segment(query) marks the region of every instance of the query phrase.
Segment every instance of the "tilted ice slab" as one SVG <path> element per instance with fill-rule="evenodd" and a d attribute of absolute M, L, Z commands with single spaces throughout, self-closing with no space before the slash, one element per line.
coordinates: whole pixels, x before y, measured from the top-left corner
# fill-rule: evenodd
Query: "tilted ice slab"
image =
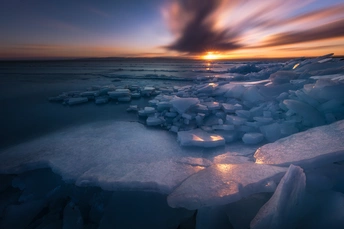
<path fill-rule="evenodd" d="M 34 169 L 50 167 L 55 172 L 61 175 L 63 179 L 81 186 L 99 186 L 106 190 L 148 190 L 169 193 L 184 180 L 191 175 L 205 168 L 199 161 L 207 160 L 202 158 L 202 154 L 199 150 L 183 149 L 176 142 L 174 135 L 166 131 L 149 129 L 138 123 L 111 121 L 113 122 L 98 122 L 68 129 L 41 137 L 32 141 L 18 145 L 0 152 L 0 172 L 5 174 L 18 173 Z M 192 158 L 183 159 L 189 155 L 192 150 Z M 212 164 L 209 160 L 205 165 Z"/>
<path fill-rule="evenodd" d="M 198 98 L 182 98 L 176 97 L 176 98 L 171 100 L 171 103 L 173 107 L 179 114 L 183 114 L 185 112 L 190 108 L 194 106 L 200 102 Z"/>
<path fill-rule="evenodd" d="M 303 132 L 298 133 L 263 146 L 257 150 L 254 156 L 256 159 L 256 163 L 263 164 L 286 165 L 292 164 L 306 166 L 316 167 L 328 163 L 344 160 L 344 120 L 341 120 L 329 125 L 313 128 Z"/>
<path fill-rule="evenodd" d="M 255 217 L 251 222 L 250 227 L 252 229 L 279 228 L 284 229 L 294 228 L 300 219 L 302 214 L 303 206 L 305 202 L 305 195 L 306 177 L 302 169 L 298 166 L 290 165 L 288 170 L 277 187 L 275 192 L 271 198 L 259 211 Z"/>
<path fill-rule="evenodd" d="M 253 163 L 246 163 L 242 164 L 215 164 L 197 173 L 190 177 L 185 181 L 168 196 L 168 204 L 172 207 L 183 207 L 191 210 L 209 206 L 222 205 L 234 202 L 255 193 L 264 192 L 273 192 L 276 187 L 275 183 L 279 181 L 287 169 L 286 168 L 267 165 L 261 165 Z"/>

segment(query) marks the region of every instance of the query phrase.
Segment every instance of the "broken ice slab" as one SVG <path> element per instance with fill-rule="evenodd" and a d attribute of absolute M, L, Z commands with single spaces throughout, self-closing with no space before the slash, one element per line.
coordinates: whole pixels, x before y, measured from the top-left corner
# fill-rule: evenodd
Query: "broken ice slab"
<path fill-rule="evenodd" d="M 69 105 L 73 105 L 80 104 L 88 102 L 88 98 L 84 97 L 80 97 L 76 98 L 72 98 L 68 99 L 67 104 Z"/>
<path fill-rule="evenodd" d="M 251 221 L 250 228 L 253 229 L 279 228 L 284 229 L 295 228 L 298 224 L 298 222 L 302 217 L 305 201 L 305 195 L 306 177 L 302 169 L 298 166 L 290 165 L 289 169 L 281 180 L 277 187 L 275 192 L 271 198 L 259 211 L 253 220 Z"/>
<path fill-rule="evenodd" d="M 230 98 L 237 98 L 237 99 L 241 98 L 243 94 L 246 90 L 246 89 L 243 85 L 235 84 L 229 84 L 226 86 L 228 89 L 228 91 L 226 92 L 224 96 Z"/>
<path fill-rule="evenodd" d="M 328 125 L 313 128 L 303 132 L 297 133 L 285 138 L 280 139 L 273 143 L 267 144 L 257 150 L 254 156 L 256 159 L 256 163 L 263 164 L 286 165 L 292 164 L 311 167 L 317 167 L 329 163 L 344 160 L 344 120 Z"/>
<path fill-rule="evenodd" d="M 157 126 L 163 124 L 164 120 L 160 118 L 152 116 L 151 116 L 147 118 L 146 123 L 148 126 Z"/>
<path fill-rule="evenodd" d="M 180 114 L 182 114 L 186 112 L 186 111 L 200 102 L 198 98 L 182 98 L 176 97 L 176 98 L 171 100 L 172 107 Z"/>
<path fill-rule="evenodd" d="M 81 98 L 82 97 L 86 97 L 90 99 L 91 98 L 93 98 L 99 95 L 99 92 L 97 91 L 88 91 L 80 93 Z"/>
<path fill-rule="evenodd" d="M 119 97 L 130 96 L 130 90 L 128 89 L 117 89 L 114 91 L 109 91 L 108 94 L 111 98 L 116 99 Z"/>
<path fill-rule="evenodd" d="M 174 208 L 181 207 L 191 210 L 209 206 L 222 205 L 237 201 L 252 194 L 262 192 L 273 192 L 276 187 L 276 182 L 278 182 L 284 174 L 287 169 L 282 167 L 264 165 L 260 165 L 253 163 L 245 163 L 243 164 L 215 164 L 191 176 L 187 179 L 168 196 L 167 200 L 169 205 Z"/>
<path fill-rule="evenodd" d="M 139 110 L 138 114 L 140 115 L 138 116 L 148 116 L 154 114 L 156 111 L 154 107 L 146 107 L 142 110 Z"/>
<path fill-rule="evenodd" d="M 95 99 L 95 103 L 98 104 L 104 104 L 108 103 L 109 99 L 107 96 L 103 96 L 101 97 L 96 97 Z"/>
<path fill-rule="evenodd" d="M 303 121 L 305 125 L 310 126 L 317 126 L 325 124 L 325 120 L 323 116 L 318 110 L 311 106 L 303 102 L 295 100 L 284 100 L 283 103 L 287 108 L 298 114 L 302 116 L 304 120 Z"/>
<path fill-rule="evenodd" d="M 167 109 L 169 109 L 171 107 L 171 103 L 167 101 L 162 101 L 160 102 L 159 102 L 155 105 L 157 105 L 157 110 L 161 111 Z"/>
<path fill-rule="evenodd" d="M 242 108 L 243 107 L 239 104 L 232 105 L 234 104 L 232 104 L 222 103 L 222 109 L 227 113 L 235 113 L 236 110 L 241 110 Z"/>
<path fill-rule="evenodd" d="M 259 133 L 245 133 L 242 138 L 242 141 L 247 144 L 257 144 L 261 142 L 264 138 L 263 134 Z"/>
<path fill-rule="evenodd" d="M 129 112 L 134 111 L 132 112 L 137 112 L 138 110 L 138 105 L 130 105 L 128 109 L 127 107 L 127 111 Z"/>
<path fill-rule="evenodd" d="M 215 134 L 208 133 L 200 129 L 192 129 L 194 130 L 186 131 L 182 131 L 178 132 L 178 142 L 183 146 L 196 146 L 208 148 L 213 147 L 221 146 L 225 145 L 225 141 L 223 137 L 219 135 Z"/>
<path fill-rule="evenodd" d="M 206 106 L 207 106 L 208 110 L 213 111 L 211 110 L 216 110 L 221 108 L 221 104 L 217 102 L 206 102 L 202 104 Z"/>
<path fill-rule="evenodd" d="M 140 98 L 141 96 L 142 95 L 138 92 L 135 92 L 131 94 L 131 97 L 134 98 Z"/>
<path fill-rule="evenodd" d="M 131 100 L 131 96 L 122 96 L 124 97 L 119 97 L 116 99 L 120 102 L 130 102 Z"/>
<path fill-rule="evenodd" d="M 232 115 L 227 115 L 226 118 L 227 122 L 234 125 L 239 126 L 245 124 L 247 121 L 247 119 L 240 117 Z"/>

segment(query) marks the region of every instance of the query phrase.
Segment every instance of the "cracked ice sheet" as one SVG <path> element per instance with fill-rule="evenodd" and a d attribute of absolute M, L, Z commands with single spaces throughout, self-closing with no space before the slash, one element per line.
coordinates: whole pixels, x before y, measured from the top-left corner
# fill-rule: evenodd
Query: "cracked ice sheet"
<path fill-rule="evenodd" d="M 292 164 L 310 167 L 316 167 L 330 163 L 344 160 L 344 120 L 342 120 L 329 125 L 317 127 L 290 136 L 279 140 L 273 143 L 267 144 L 258 149 L 254 155 L 257 164 L 284 165 L 288 165 Z"/>
<path fill-rule="evenodd" d="M 5 150 L 0 153 L 0 173 L 8 174 L 49 167 L 55 172 L 61 175 L 65 180 L 82 186 L 86 185 L 99 186 L 106 190 L 146 190 L 169 193 L 184 180 L 191 175 L 203 169 L 211 164 L 207 159 L 203 159 L 203 152 L 195 149 L 183 149 L 177 144 L 175 135 L 163 130 L 149 129 L 138 123 L 109 121 L 111 122 L 98 122 L 67 129 L 41 137 L 31 141 L 14 146 Z"/>
<path fill-rule="evenodd" d="M 246 163 L 242 164 L 215 164 L 193 175 L 187 179 L 169 195 L 167 200 L 169 205 L 172 207 L 183 207 L 190 210 L 197 209 L 204 207 L 218 205 L 222 205 L 237 201 L 252 194 L 262 192 L 273 192 L 276 187 L 276 182 L 278 182 L 284 174 L 287 168 L 267 165 L 261 165 L 253 163 Z"/>

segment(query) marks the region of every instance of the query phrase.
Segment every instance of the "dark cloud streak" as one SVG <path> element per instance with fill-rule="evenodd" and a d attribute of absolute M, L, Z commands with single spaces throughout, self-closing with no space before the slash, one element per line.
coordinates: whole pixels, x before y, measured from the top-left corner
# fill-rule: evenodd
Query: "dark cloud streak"
<path fill-rule="evenodd" d="M 241 47 L 235 39 L 239 34 L 234 33 L 229 30 L 214 30 L 215 19 L 211 15 L 220 7 L 223 2 L 222 0 L 175 0 L 174 2 L 183 8 L 173 16 L 176 17 L 181 17 L 186 16 L 190 19 L 182 29 L 181 34 L 173 44 L 167 46 L 167 49 L 184 52 L 195 53 L 199 53 L 209 51 L 235 50 Z"/>
<path fill-rule="evenodd" d="M 304 31 L 296 31 L 285 33 L 277 34 L 272 37 L 263 45 L 258 48 L 267 47 L 285 45 L 297 43 L 301 43 L 305 42 L 322 40 L 343 37 L 344 35 L 344 19 L 342 19 L 337 21 L 323 25 Z"/>

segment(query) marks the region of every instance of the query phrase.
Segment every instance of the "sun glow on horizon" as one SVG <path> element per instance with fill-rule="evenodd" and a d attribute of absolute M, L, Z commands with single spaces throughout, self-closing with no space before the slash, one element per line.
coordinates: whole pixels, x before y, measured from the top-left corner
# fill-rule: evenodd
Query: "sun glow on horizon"
<path fill-rule="evenodd" d="M 204 59 L 207 60 L 212 60 L 221 59 L 222 55 L 217 52 L 207 52 L 207 54 L 201 57 Z"/>

